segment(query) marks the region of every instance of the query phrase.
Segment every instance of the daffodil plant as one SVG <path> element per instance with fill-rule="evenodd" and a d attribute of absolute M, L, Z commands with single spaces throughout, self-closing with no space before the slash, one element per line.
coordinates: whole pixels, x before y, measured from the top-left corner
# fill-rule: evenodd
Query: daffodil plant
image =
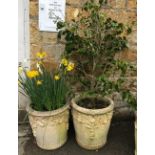
<path fill-rule="evenodd" d="M 47 55 L 46 52 L 39 52 L 36 54 L 37 58 L 36 69 L 31 70 L 27 70 L 23 68 L 20 66 L 18 76 L 19 74 L 18 83 L 19 87 L 24 90 L 24 95 L 27 95 L 30 99 L 31 103 L 31 107 L 35 110 L 40 111 L 49 111 L 57 109 L 61 107 L 66 104 L 66 98 L 69 91 L 68 87 L 66 83 L 66 75 L 74 69 L 74 63 L 70 62 L 66 59 L 62 59 L 62 60 L 58 68 L 52 73 L 47 70 L 44 65 L 44 59 Z"/>
<path fill-rule="evenodd" d="M 126 24 L 120 23 L 106 16 L 101 7 L 107 2 L 104 0 L 99 0 L 97 3 L 95 0 L 91 0 L 86 2 L 82 8 L 82 11 L 76 10 L 74 16 L 76 18 L 71 21 L 67 22 L 59 21 L 57 23 L 57 28 L 59 31 L 58 38 L 61 43 L 65 43 L 65 51 L 64 53 L 65 57 L 69 58 L 74 60 L 76 64 L 76 69 L 75 73 L 76 81 L 74 81 L 81 85 L 81 91 L 82 91 L 88 94 L 101 94 L 102 96 L 109 95 L 115 92 L 121 93 L 123 98 L 129 103 L 136 107 L 136 100 L 132 93 L 131 94 L 130 88 L 125 85 L 126 82 L 125 77 L 131 72 L 135 72 L 136 70 L 135 66 L 128 62 L 121 59 L 116 59 L 116 54 L 123 51 L 128 48 L 128 41 L 126 36 L 131 33 L 132 30 L 130 26 Z"/>

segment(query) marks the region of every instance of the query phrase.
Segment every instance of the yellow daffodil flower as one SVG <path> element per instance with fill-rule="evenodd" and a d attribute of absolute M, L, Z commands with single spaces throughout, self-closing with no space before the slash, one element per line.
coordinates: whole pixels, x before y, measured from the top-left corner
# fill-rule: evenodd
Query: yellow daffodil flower
<path fill-rule="evenodd" d="M 26 74 L 28 77 L 29 78 L 34 78 L 38 76 L 39 76 L 39 72 L 35 70 L 30 70 L 32 71 L 27 71 Z"/>
<path fill-rule="evenodd" d="M 64 57 L 61 61 L 61 65 L 62 64 L 65 66 L 69 65 L 68 64 L 68 60 L 65 58 Z"/>
<path fill-rule="evenodd" d="M 37 52 L 36 56 L 41 59 L 44 59 L 42 58 L 46 57 L 47 53 L 45 52 Z"/>
<path fill-rule="evenodd" d="M 18 72 L 20 75 L 23 71 L 23 67 L 18 67 Z"/>
<path fill-rule="evenodd" d="M 60 79 L 60 76 L 59 75 L 55 75 L 54 78 L 56 81 Z"/>
<path fill-rule="evenodd" d="M 37 85 L 41 85 L 42 83 L 42 81 L 38 80 L 37 81 Z"/>
<path fill-rule="evenodd" d="M 67 67 L 66 66 L 67 71 L 72 71 L 74 69 L 75 65 L 74 63 L 70 62 L 69 63 Z"/>

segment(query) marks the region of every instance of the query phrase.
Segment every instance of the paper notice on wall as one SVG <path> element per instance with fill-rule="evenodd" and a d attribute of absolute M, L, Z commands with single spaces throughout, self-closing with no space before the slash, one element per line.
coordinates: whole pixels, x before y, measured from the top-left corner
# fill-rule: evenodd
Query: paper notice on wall
<path fill-rule="evenodd" d="M 56 27 L 56 21 L 58 18 L 64 21 L 65 19 L 65 12 L 66 0 L 39 0 L 39 27 L 40 31 L 46 31 L 57 32 Z"/>

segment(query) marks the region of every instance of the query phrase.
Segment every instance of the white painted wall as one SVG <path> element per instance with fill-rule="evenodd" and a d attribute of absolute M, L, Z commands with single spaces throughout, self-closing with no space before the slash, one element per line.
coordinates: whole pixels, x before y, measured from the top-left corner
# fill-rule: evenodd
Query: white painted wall
<path fill-rule="evenodd" d="M 18 61 L 29 67 L 29 62 L 27 62 L 25 61 L 29 59 L 30 50 L 29 49 L 29 0 L 18 0 L 18 28 L 19 26 L 18 33 Z"/>
<path fill-rule="evenodd" d="M 24 67 L 28 67 L 29 69 L 29 56 L 30 52 L 29 43 L 29 0 L 18 0 L 18 62 L 21 63 Z M 26 97 L 19 93 L 18 98 L 19 96 L 19 103 L 18 101 L 19 109 L 24 109 L 26 104 L 28 101 L 28 99 Z"/>

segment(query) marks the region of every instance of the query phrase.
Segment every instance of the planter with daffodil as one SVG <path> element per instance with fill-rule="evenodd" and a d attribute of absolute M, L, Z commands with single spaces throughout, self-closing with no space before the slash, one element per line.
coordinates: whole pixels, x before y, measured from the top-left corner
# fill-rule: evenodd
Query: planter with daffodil
<path fill-rule="evenodd" d="M 69 90 L 66 82 L 66 78 L 74 68 L 74 63 L 67 60 L 63 58 L 57 69 L 53 73 L 47 70 L 44 64 L 44 59 L 46 56 L 46 52 L 38 52 L 36 56 L 37 63 L 36 64 L 36 69 L 30 70 L 23 69 L 22 67 L 19 67 L 19 74 L 18 83 L 20 88 L 24 90 L 24 95 L 28 96 L 31 102 L 27 106 L 27 110 L 30 124 L 35 138 L 38 146 L 43 149 L 50 150 L 56 149 L 62 146 L 67 140 L 67 135 L 69 124 L 68 125 L 69 115 L 69 105 L 67 102 L 67 97 Z"/>

